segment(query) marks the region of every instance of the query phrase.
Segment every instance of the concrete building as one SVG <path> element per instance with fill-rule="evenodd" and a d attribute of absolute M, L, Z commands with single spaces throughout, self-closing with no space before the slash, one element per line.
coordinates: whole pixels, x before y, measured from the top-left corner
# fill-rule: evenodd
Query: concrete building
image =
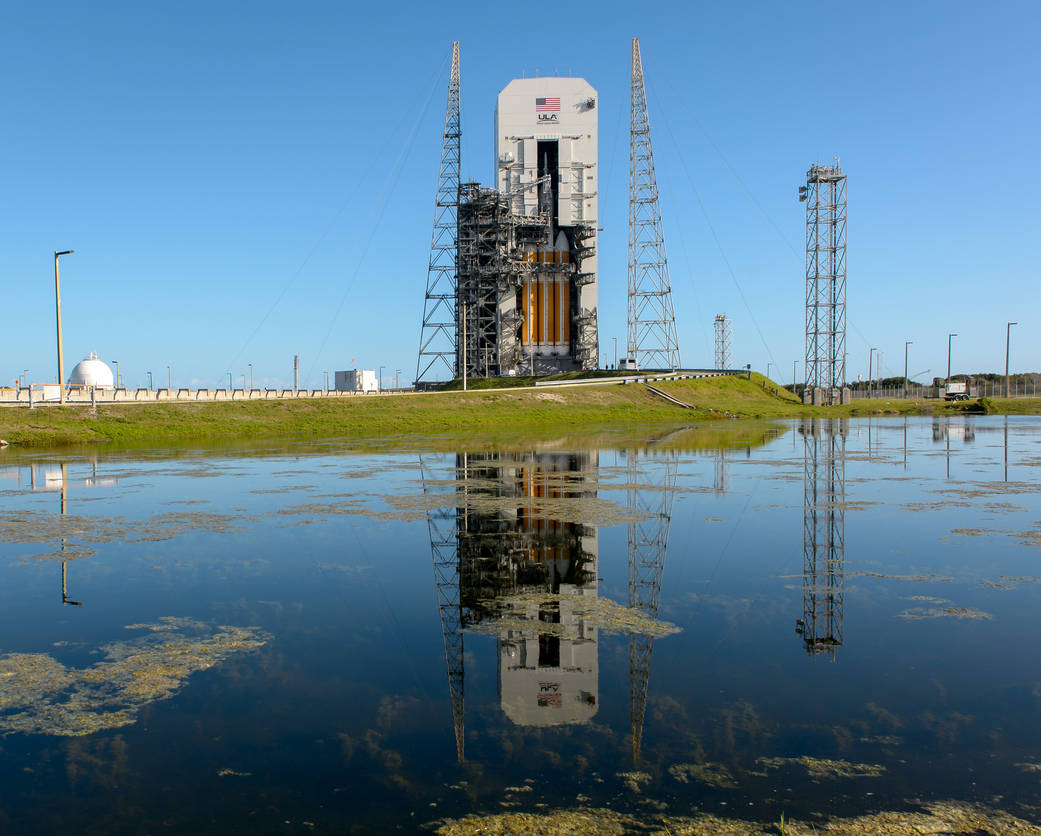
<path fill-rule="evenodd" d="M 540 374 L 598 367 L 597 301 L 597 91 L 583 78 L 550 78 L 514 79 L 499 93 L 495 115 L 495 189 L 486 189 L 475 183 L 461 184 L 458 214 L 458 308 L 460 315 L 457 368 L 466 367 L 468 375 Z"/>
<path fill-rule="evenodd" d="M 336 391 L 369 392 L 379 392 L 379 384 L 376 370 L 354 370 L 336 371 L 334 383 Z"/>

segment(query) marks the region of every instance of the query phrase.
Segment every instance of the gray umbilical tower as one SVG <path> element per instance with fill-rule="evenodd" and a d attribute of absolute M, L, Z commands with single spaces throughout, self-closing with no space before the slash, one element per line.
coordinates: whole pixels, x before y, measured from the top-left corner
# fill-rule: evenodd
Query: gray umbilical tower
<path fill-rule="evenodd" d="M 846 178 L 836 156 L 834 166 L 812 165 L 807 173 L 806 185 L 799 188 L 799 200 L 806 203 L 805 385 L 810 391 L 821 388 L 824 404 L 839 403 L 838 392 L 846 383 Z"/>
<path fill-rule="evenodd" d="M 656 181 L 639 41 L 635 37 L 632 42 L 632 80 L 631 103 L 628 296 L 627 356 L 637 361 L 640 368 L 676 368 L 681 364 Z"/>
<path fill-rule="evenodd" d="M 451 67 L 431 247 L 415 384 L 455 378 L 456 374 L 456 336 L 458 332 L 456 244 L 460 173 L 461 135 L 461 114 L 459 44 L 457 40 L 452 46 Z"/>

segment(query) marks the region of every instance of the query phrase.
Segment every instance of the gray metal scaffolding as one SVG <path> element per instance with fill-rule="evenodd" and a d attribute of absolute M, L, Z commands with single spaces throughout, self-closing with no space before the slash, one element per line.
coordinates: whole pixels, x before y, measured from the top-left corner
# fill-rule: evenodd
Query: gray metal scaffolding
<path fill-rule="evenodd" d="M 732 343 L 732 322 L 725 314 L 717 314 L 714 321 L 715 345 L 715 368 L 721 370 L 731 369 L 732 361 L 731 347 Z"/>
<path fill-rule="evenodd" d="M 656 181 L 639 41 L 635 37 L 632 42 L 632 79 L 631 102 L 628 302 L 627 357 L 637 360 L 640 368 L 676 368 L 681 364 Z"/>
<path fill-rule="evenodd" d="M 807 173 L 806 185 L 799 188 L 799 200 L 806 202 L 805 370 L 805 387 L 823 390 L 824 403 L 838 403 L 836 394 L 846 381 L 846 178 L 836 156 L 834 166 L 812 165 Z"/>
<path fill-rule="evenodd" d="M 415 384 L 453 378 L 457 375 L 456 354 L 458 315 L 456 307 L 456 261 L 457 205 L 460 180 L 461 125 L 459 42 L 453 42 L 451 66 L 430 255 L 419 351 Z"/>
<path fill-rule="evenodd" d="M 804 439 L 804 532 L 803 617 L 796 622 L 796 633 L 801 636 L 806 652 L 812 655 L 827 654 L 833 659 L 844 640 L 844 576 L 845 442 L 847 428 L 845 419 L 805 419 L 800 430 Z"/>

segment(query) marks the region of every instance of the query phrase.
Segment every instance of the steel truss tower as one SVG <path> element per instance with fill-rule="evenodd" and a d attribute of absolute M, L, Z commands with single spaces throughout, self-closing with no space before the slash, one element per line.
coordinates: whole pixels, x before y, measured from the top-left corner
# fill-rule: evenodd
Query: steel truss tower
<path fill-rule="evenodd" d="M 805 361 L 804 368 L 806 387 L 824 389 L 824 403 L 838 402 L 834 391 L 845 385 L 846 341 L 846 178 L 836 157 L 834 166 L 812 165 L 807 173 L 806 185 L 799 188 L 799 200 L 806 203 Z"/>
<path fill-rule="evenodd" d="M 846 424 L 841 418 L 828 421 L 806 420 L 801 429 L 804 439 L 804 535 L 803 618 L 796 621 L 796 633 L 801 636 L 806 650 L 810 655 L 827 654 L 833 659 L 844 638 L 844 523 L 845 489 L 844 467 Z"/>
<path fill-rule="evenodd" d="M 463 510 L 429 507 L 427 514 L 438 608 L 441 625 L 458 763 L 464 761 L 464 736 L 465 732 L 463 614 L 460 592 L 460 567 L 457 532 L 458 516 Z M 432 492 L 429 488 L 431 481 L 422 457 L 420 465 L 425 495 Z M 466 463 L 464 457 L 462 469 L 457 469 L 456 476 L 465 479 Z"/>
<path fill-rule="evenodd" d="M 656 181 L 639 41 L 634 37 L 632 44 L 629 235 L 627 356 L 637 360 L 640 368 L 676 368 L 681 364 Z"/>
<path fill-rule="evenodd" d="M 456 252 L 457 216 L 461 149 L 459 43 L 454 41 L 452 48 L 451 69 L 444 127 L 442 151 L 438 183 L 420 343 L 415 384 L 442 379 L 450 379 L 456 377 L 456 336 L 458 329 L 458 314 L 456 302 L 457 267 Z"/>
<path fill-rule="evenodd" d="M 627 455 L 628 509 L 639 512 L 644 519 L 628 523 L 628 583 L 629 605 L 653 619 L 658 615 L 663 572 L 667 548 L 677 469 L 675 458 L 668 454 L 653 464 L 647 462 L 640 464 L 637 451 L 629 451 Z M 633 760 L 639 763 L 654 638 L 634 633 L 630 635 L 630 705 Z M 661 467 L 661 481 L 655 490 L 640 487 L 652 483 L 652 470 Z"/>
<path fill-rule="evenodd" d="M 724 314 L 717 314 L 714 322 L 715 340 L 715 368 L 721 370 L 730 369 L 732 361 L 731 349 L 732 341 L 732 327 L 731 320 Z"/>

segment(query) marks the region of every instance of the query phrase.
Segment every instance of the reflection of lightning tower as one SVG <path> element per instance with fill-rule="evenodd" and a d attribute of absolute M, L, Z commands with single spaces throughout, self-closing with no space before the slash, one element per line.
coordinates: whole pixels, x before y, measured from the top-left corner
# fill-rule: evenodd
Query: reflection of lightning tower
<path fill-rule="evenodd" d="M 732 337 L 731 320 L 724 314 L 717 314 L 714 322 L 715 340 L 715 368 L 721 370 L 730 368 L 732 363 L 731 348 Z"/>
<path fill-rule="evenodd" d="M 730 483 L 730 471 L 725 448 L 721 448 L 715 451 L 714 460 L 714 477 L 713 490 L 716 495 L 724 495 L 728 492 Z"/>
<path fill-rule="evenodd" d="M 466 512 L 453 509 L 429 508 L 427 516 L 433 563 L 436 592 L 442 632 L 458 761 L 464 761 L 464 656 L 457 531 L 457 517 Z M 422 459 L 420 461 L 425 494 L 428 493 L 428 478 Z"/>
<path fill-rule="evenodd" d="M 628 578 L 629 605 L 652 618 L 657 618 L 676 478 L 676 460 L 668 455 L 659 461 L 664 470 L 660 490 L 639 489 L 646 482 L 651 470 L 646 463 L 641 468 L 635 450 L 627 453 L 628 509 L 644 518 L 628 523 Z M 630 638 L 630 700 L 632 745 L 634 762 L 639 762 L 652 653 L 654 640 L 651 636 L 632 634 Z"/>
<path fill-rule="evenodd" d="M 811 389 L 822 387 L 826 404 L 834 401 L 833 390 L 845 385 L 846 287 L 846 179 L 835 157 L 835 166 L 812 165 L 807 173 L 807 184 L 799 189 L 799 201 L 806 201 L 806 281 L 805 304 L 805 385 Z"/>
<path fill-rule="evenodd" d="M 627 347 L 628 357 L 637 360 L 640 368 L 678 368 L 680 358 L 655 173 L 639 42 L 634 37 L 632 46 L 631 131 L 630 164 L 628 314 Z"/>
<path fill-rule="evenodd" d="M 845 421 L 833 420 L 828 422 L 806 421 L 802 428 L 804 439 L 804 535 L 803 618 L 796 622 L 796 631 L 802 638 L 807 652 L 812 655 L 826 653 L 834 659 L 837 648 L 843 644 L 844 610 L 844 514 L 845 492 L 844 483 Z"/>
<path fill-rule="evenodd" d="M 450 379 L 456 375 L 456 343 L 457 323 L 456 300 L 456 243 L 458 196 L 460 181 L 460 150 L 461 144 L 459 43 L 453 42 L 451 68 L 439 175 L 421 336 L 417 365 L 416 382 L 438 380 L 442 374 Z"/>

